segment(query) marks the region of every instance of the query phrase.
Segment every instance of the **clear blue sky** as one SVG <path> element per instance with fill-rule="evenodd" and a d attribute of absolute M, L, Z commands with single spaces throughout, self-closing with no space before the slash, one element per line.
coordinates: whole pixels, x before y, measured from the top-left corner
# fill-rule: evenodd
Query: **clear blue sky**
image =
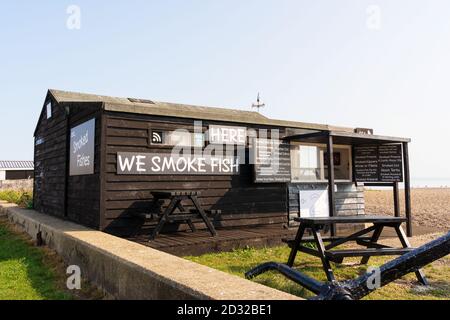
<path fill-rule="evenodd" d="M 90 1 L 2 1 L 0 5 L 0 88 L 1 92 L 0 159 L 33 159 L 33 131 L 48 88 L 185 103 L 248 109 L 259 90 L 268 106 L 263 112 L 268 117 L 348 126 L 371 127 L 379 134 L 412 137 L 412 172 L 414 177 L 450 177 L 448 144 L 450 122 L 450 1 L 375 0 L 303 1 L 248 0 Z M 74 4 L 81 8 L 81 30 L 70 30 L 66 27 L 67 7 Z M 370 5 L 377 5 L 381 11 L 380 29 L 369 28 L 367 23 L 374 16 L 366 11 Z"/>

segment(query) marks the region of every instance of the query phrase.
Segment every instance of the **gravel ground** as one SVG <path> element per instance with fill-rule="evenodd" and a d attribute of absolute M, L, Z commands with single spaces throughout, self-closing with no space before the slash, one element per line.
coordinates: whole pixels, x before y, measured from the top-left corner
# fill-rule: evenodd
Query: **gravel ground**
<path fill-rule="evenodd" d="M 450 230 L 450 189 L 413 189 L 411 198 L 412 202 L 413 224 L 417 226 L 432 228 L 438 231 L 446 232 Z M 368 190 L 365 195 L 366 205 L 366 212 L 374 214 L 386 214 L 393 215 L 393 198 L 392 191 Z M 402 191 L 401 196 L 401 200 L 405 199 Z M 402 200 L 402 212 L 404 212 L 404 205 Z"/>
<path fill-rule="evenodd" d="M 412 247 L 418 248 L 419 247 L 430 242 L 439 238 L 445 235 L 445 233 L 433 233 L 431 234 L 421 235 L 412 237 L 412 238 L 407 239 L 410 241 Z M 399 245 L 399 240 L 395 238 L 384 238 L 380 240 L 382 244 L 394 247 L 398 247 Z"/>

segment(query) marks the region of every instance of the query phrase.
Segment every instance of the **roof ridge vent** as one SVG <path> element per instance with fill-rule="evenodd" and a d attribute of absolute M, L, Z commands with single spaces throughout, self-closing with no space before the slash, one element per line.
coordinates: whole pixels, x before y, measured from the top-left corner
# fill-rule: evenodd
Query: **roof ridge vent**
<path fill-rule="evenodd" d="M 147 99 L 142 99 L 128 98 L 129 101 L 135 103 L 153 104 L 154 104 L 156 103 L 152 101 Z"/>

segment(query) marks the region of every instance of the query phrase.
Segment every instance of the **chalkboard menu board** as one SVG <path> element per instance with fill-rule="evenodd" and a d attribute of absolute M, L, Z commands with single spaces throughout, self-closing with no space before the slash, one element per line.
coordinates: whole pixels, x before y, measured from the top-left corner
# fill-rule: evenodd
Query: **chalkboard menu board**
<path fill-rule="evenodd" d="M 402 149 L 401 145 L 385 145 L 381 146 L 361 146 L 355 147 L 354 162 L 355 178 L 357 182 L 403 182 L 403 168 Z"/>
<path fill-rule="evenodd" d="M 387 145 L 379 147 L 379 151 L 380 177 L 380 182 L 403 182 L 403 168 L 402 149 L 401 145 Z"/>
<path fill-rule="evenodd" d="M 255 151 L 254 168 L 255 166 L 255 183 L 286 183 L 291 181 L 291 168 L 290 145 L 277 140 L 263 139 L 255 139 L 254 143 Z"/>
<path fill-rule="evenodd" d="M 379 174 L 378 151 L 378 146 L 362 146 L 360 147 L 355 147 L 354 161 L 355 175 L 356 181 L 361 182 L 379 182 Z"/>

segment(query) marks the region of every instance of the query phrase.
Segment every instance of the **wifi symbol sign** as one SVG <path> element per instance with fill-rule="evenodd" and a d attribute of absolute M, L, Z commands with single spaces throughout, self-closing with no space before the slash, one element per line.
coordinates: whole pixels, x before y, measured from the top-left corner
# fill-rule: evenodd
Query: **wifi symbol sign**
<path fill-rule="evenodd" d="M 162 132 L 152 132 L 152 143 L 155 144 L 162 144 L 163 141 L 162 136 L 163 136 Z"/>

